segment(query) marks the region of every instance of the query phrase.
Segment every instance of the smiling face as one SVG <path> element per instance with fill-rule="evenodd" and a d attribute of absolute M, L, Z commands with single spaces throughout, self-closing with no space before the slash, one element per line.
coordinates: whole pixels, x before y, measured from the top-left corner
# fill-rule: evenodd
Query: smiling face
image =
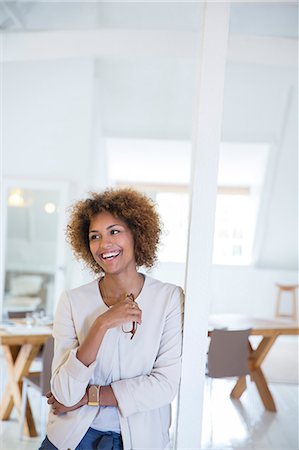
<path fill-rule="evenodd" d="M 134 251 L 134 239 L 131 231 L 124 221 L 117 218 L 108 212 L 105 211 L 98 214 L 91 219 L 89 229 L 89 247 L 94 259 L 100 266 L 106 274 L 119 274 L 123 272 L 132 270 L 136 271 L 136 263 Z"/>

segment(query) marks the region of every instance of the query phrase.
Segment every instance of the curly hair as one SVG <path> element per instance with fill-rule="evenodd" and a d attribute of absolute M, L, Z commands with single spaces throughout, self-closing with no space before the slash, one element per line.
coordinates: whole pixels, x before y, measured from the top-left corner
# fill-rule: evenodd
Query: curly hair
<path fill-rule="evenodd" d="M 77 259 L 82 259 L 87 267 L 97 274 L 102 272 L 102 269 L 94 259 L 90 250 L 89 243 L 89 228 L 91 219 L 98 214 L 105 211 L 125 222 L 133 234 L 135 259 L 137 267 L 146 266 L 144 267 L 151 268 L 157 260 L 157 253 L 162 226 L 159 215 L 156 211 L 154 202 L 144 194 L 133 189 L 129 188 L 120 188 L 116 189 L 108 189 L 101 193 L 91 192 L 89 198 L 76 202 L 71 208 L 70 219 L 66 231 L 67 240 L 71 246 Z"/>

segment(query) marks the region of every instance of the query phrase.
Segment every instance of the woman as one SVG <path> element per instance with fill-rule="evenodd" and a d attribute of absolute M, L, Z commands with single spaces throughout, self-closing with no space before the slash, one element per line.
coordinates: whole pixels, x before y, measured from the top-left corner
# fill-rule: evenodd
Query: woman
<path fill-rule="evenodd" d="M 150 268 L 154 264 L 161 231 L 159 219 L 152 202 L 144 195 L 131 189 L 117 189 L 92 194 L 90 198 L 77 202 L 73 207 L 67 231 L 68 239 L 74 251 L 98 277 L 90 283 L 63 293 L 58 306 L 54 322 L 55 351 L 52 368 L 51 392 L 48 401 L 51 405 L 46 437 L 40 449 L 102 449 L 107 450 L 164 449 L 169 442 L 170 404 L 177 392 L 180 376 L 181 355 L 183 291 L 179 287 L 158 281 L 137 271 L 141 265 Z"/>

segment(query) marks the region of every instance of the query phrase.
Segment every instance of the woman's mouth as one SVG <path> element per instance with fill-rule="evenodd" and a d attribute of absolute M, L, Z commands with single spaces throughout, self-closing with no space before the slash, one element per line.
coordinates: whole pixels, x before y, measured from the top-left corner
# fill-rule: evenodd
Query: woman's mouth
<path fill-rule="evenodd" d="M 100 255 L 103 260 L 111 260 L 117 257 L 120 253 L 120 251 L 109 251 L 111 252 L 107 252 L 103 253 Z"/>

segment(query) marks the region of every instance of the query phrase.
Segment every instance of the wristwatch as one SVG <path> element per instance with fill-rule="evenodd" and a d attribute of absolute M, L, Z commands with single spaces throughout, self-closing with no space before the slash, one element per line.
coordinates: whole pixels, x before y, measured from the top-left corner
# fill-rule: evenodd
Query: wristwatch
<path fill-rule="evenodd" d="M 87 393 L 88 403 L 86 403 L 90 406 L 100 406 L 100 392 L 101 386 L 95 385 L 90 385 L 87 389 Z"/>

